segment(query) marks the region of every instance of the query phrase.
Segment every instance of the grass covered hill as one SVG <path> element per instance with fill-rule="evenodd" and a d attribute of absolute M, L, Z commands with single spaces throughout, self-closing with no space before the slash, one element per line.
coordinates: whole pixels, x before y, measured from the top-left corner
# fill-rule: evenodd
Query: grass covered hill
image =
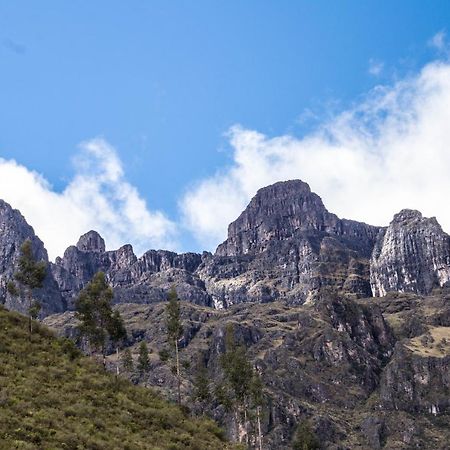
<path fill-rule="evenodd" d="M 28 335 L 26 318 L 0 307 L 0 449 L 133 449 L 224 449 L 229 448 L 220 429 L 211 421 L 186 417 L 179 408 L 164 401 L 149 389 L 135 386 L 124 380 L 117 380 L 88 358 L 81 355 L 70 340 L 58 339 L 44 326 L 38 325 L 30 343 Z"/>

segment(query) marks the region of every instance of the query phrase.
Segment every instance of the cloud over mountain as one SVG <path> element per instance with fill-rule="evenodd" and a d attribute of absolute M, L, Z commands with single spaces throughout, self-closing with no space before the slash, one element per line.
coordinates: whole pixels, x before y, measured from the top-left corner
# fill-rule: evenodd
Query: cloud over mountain
<path fill-rule="evenodd" d="M 403 208 L 417 208 L 430 217 L 436 215 L 445 229 L 450 231 L 450 209 L 446 207 L 450 190 L 450 63 L 446 61 L 435 61 L 428 64 L 418 73 L 400 80 L 389 86 L 377 86 L 362 101 L 323 124 L 312 133 L 299 137 L 289 135 L 269 137 L 256 131 L 235 125 L 230 131 L 230 141 L 232 148 L 232 164 L 213 175 L 200 181 L 186 193 L 181 202 L 185 225 L 194 233 L 201 245 L 211 248 L 225 238 L 228 223 L 236 218 L 257 189 L 280 180 L 299 178 L 309 183 L 312 189 L 322 197 L 328 209 L 343 217 L 348 217 L 379 225 L 387 224 L 395 213 Z"/>
<path fill-rule="evenodd" d="M 102 139 L 94 139 L 81 144 L 80 151 L 74 159 L 75 175 L 62 192 L 56 192 L 45 178 L 12 160 L 0 159 L 0 197 L 22 212 L 37 234 L 44 242 L 51 258 L 61 255 L 68 245 L 76 243 L 80 235 L 91 229 L 95 229 L 104 237 L 109 248 L 116 248 L 125 243 L 132 243 L 138 254 L 152 247 L 175 248 L 176 226 L 162 212 L 150 210 L 145 201 L 134 186 L 128 182 L 124 174 L 122 164 L 114 148 Z"/>

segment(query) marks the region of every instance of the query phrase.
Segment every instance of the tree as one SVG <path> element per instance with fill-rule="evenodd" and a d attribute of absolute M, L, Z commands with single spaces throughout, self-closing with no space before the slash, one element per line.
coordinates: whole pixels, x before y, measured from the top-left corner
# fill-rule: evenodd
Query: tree
<path fill-rule="evenodd" d="M 108 326 L 108 330 L 111 341 L 114 343 L 116 350 L 116 376 L 120 375 L 119 362 L 119 347 L 122 342 L 127 338 L 127 334 L 125 326 L 122 317 L 117 309 L 112 315 Z"/>
<path fill-rule="evenodd" d="M 97 351 L 101 351 L 103 365 L 106 369 L 106 348 L 108 337 L 118 339 L 118 336 L 123 336 L 123 323 L 118 312 L 113 314 L 112 307 L 113 292 L 106 280 L 104 272 L 97 272 L 90 282 L 80 293 L 75 305 L 76 307 L 76 316 L 80 323 L 79 327 L 80 332 L 87 340 L 90 347 Z"/>
<path fill-rule="evenodd" d="M 211 394 L 209 385 L 209 381 L 207 369 L 202 359 L 198 364 L 193 384 L 194 389 L 193 396 L 194 400 L 197 400 L 204 407 L 211 398 Z"/>
<path fill-rule="evenodd" d="M 257 429 L 258 439 L 258 446 L 259 450 L 262 450 L 262 440 L 261 417 L 261 412 L 264 401 L 263 390 L 263 386 L 261 378 L 255 369 L 253 376 L 250 386 L 250 395 L 252 403 L 252 407 L 256 408 Z"/>
<path fill-rule="evenodd" d="M 150 362 L 147 345 L 145 341 L 141 341 L 139 348 L 139 351 L 137 363 L 137 370 L 141 378 L 149 372 L 150 368 Z"/>
<path fill-rule="evenodd" d="M 311 426 L 307 420 L 303 420 L 297 427 L 292 446 L 293 450 L 316 450 L 320 449 L 320 444 Z"/>
<path fill-rule="evenodd" d="M 168 337 L 169 342 L 175 350 L 175 355 L 178 399 L 178 404 L 181 404 L 181 380 L 179 354 L 179 339 L 181 338 L 183 331 L 180 315 L 180 306 L 177 293 L 174 287 L 172 287 L 168 295 L 168 303 L 166 309 L 166 321 Z"/>
<path fill-rule="evenodd" d="M 36 261 L 33 252 L 32 243 L 30 239 L 26 239 L 22 245 L 20 251 L 20 256 L 18 262 L 18 270 L 14 274 L 14 278 L 18 286 L 12 281 L 9 282 L 7 287 L 10 294 L 15 296 L 24 295 L 28 301 L 29 334 L 30 340 L 32 333 L 32 319 L 36 319 L 38 317 L 41 307 L 40 303 L 37 301 L 33 301 L 33 290 L 42 287 L 46 276 L 46 261 Z"/>
<path fill-rule="evenodd" d="M 242 417 L 248 446 L 250 443 L 250 435 L 248 427 L 250 419 L 250 409 L 254 408 L 256 411 L 258 436 L 259 448 L 262 449 L 261 416 L 261 411 L 263 400 L 262 384 L 260 378 L 251 365 L 244 346 L 236 344 L 233 325 L 228 322 L 225 332 L 225 352 L 221 357 L 220 361 L 224 374 L 224 384 L 221 389 L 222 399 L 226 391 L 231 400 L 227 399 L 227 403 L 234 409 L 235 420 L 237 429 L 235 434 L 239 435 L 239 427 Z"/>
<path fill-rule="evenodd" d="M 129 348 L 126 348 L 122 353 L 121 357 L 121 361 L 122 367 L 125 372 L 132 372 L 134 366 L 131 352 Z"/>

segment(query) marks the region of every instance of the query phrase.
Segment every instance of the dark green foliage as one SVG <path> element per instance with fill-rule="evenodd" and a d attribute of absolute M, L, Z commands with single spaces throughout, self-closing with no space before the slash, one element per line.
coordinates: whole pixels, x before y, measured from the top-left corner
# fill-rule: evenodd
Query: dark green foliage
<path fill-rule="evenodd" d="M 293 450 L 320 450 L 320 444 L 315 434 L 307 420 L 303 420 L 297 427 L 292 446 Z"/>
<path fill-rule="evenodd" d="M 15 297 L 19 296 L 20 294 L 20 293 L 16 285 L 13 281 L 9 281 L 7 284 L 7 289 L 8 293 Z"/>
<path fill-rule="evenodd" d="M 224 375 L 224 381 L 216 390 L 216 399 L 229 411 L 234 410 L 237 429 L 239 424 L 242 420 L 245 429 L 247 444 L 250 445 L 250 431 L 248 427 L 248 423 L 252 415 L 256 420 L 256 426 L 259 448 L 262 448 L 261 420 L 263 401 L 263 386 L 260 378 L 257 372 L 253 369 L 245 347 L 241 345 L 236 344 L 233 325 L 228 322 L 225 332 L 225 352 L 221 357 L 220 361 Z"/>
<path fill-rule="evenodd" d="M 198 401 L 203 404 L 207 403 L 211 399 L 211 395 L 209 383 L 209 379 L 207 369 L 203 363 L 204 362 L 199 362 L 197 368 L 196 375 L 194 381 L 194 393 L 193 395 L 194 399 Z"/>
<path fill-rule="evenodd" d="M 60 346 L 62 351 L 68 356 L 70 360 L 74 360 L 82 355 L 81 351 L 80 351 L 72 340 L 67 338 L 61 338 L 59 341 Z"/>
<path fill-rule="evenodd" d="M 9 281 L 7 287 L 9 293 L 14 296 L 25 295 L 28 301 L 28 314 L 29 316 L 28 325 L 30 337 L 32 332 L 32 319 L 36 319 L 38 317 L 41 307 L 40 303 L 36 301 L 34 303 L 32 297 L 34 289 L 41 288 L 46 276 L 46 261 L 37 261 L 34 257 L 31 240 L 27 239 L 22 245 L 20 251 L 20 255 L 18 263 L 18 270 L 14 273 L 14 277 L 18 285 L 17 287 L 13 281 Z"/>
<path fill-rule="evenodd" d="M 132 372 L 134 367 L 133 361 L 130 349 L 126 348 L 122 353 L 121 358 L 121 362 L 123 370 L 127 372 Z"/>
<path fill-rule="evenodd" d="M 140 376 L 142 377 L 149 372 L 150 368 L 150 362 L 148 353 L 148 349 L 147 345 L 145 341 L 141 341 L 139 348 L 139 353 L 137 363 L 137 370 Z"/>
<path fill-rule="evenodd" d="M 127 336 L 126 328 L 125 327 L 124 322 L 119 312 L 117 310 L 112 313 L 109 325 L 108 326 L 108 331 L 110 338 L 113 343 L 117 345 L 125 340 Z"/>
<path fill-rule="evenodd" d="M 159 357 L 162 362 L 166 362 L 168 361 L 170 357 L 170 353 L 168 349 L 164 348 L 158 352 Z"/>
<path fill-rule="evenodd" d="M 1 384 L 0 405 L 0 449 L 94 449 L 99 450 L 122 449 L 138 450 L 161 449 L 196 449 L 200 450 L 229 448 L 223 439 L 223 434 L 214 423 L 208 420 L 192 419 L 183 414 L 176 406 L 168 404 L 151 390 L 135 386 L 121 378 L 116 379 L 110 374 L 104 371 L 89 358 L 78 355 L 74 358 L 73 349 L 68 340 L 57 340 L 45 326 L 37 326 L 30 342 L 25 328 L 26 318 L 0 308 L 0 380 Z"/>
<path fill-rule="evenodd" d="M 112 311 L 111 303 L 113 298 L 113 292 L 107 283 L 104 272 L 98 272 L 91 281 L 80 293 L 75 305 L 76 309 L 76 316 L 80 323 L 79 327 L 80 333 L 88 339 L 90 345 L 96 350 L 100 350 L 104 353 L 107 336 L 107 331 L 111 321 Z"/>
<path fill-rule="evenodd" d="M 43 282 L 46 276 L 46 263 L 43 261 L 36 261 L 33 252 L 31 240 L 27 239 L 22 245 L 20 250 L 21 254 L 18 263 L 18 270 L 14 275 L 14 277 L 19 284 L 31 290 L 42 287 Z"/>
<path fill-rule="evenodd" d="M 181 318 L 180 304 L 175 287 L 172 287 L 168 295 L 168 303 L 166 309 L 166 321 L 168 337 L 169 342 L 175 350 L 175 373 L 177 377 L 178 404 L 181 405 L 181 375 L 180 371 L 179 348 L 178 342 L 182 335 L 183 329 Z"/>
<path fill-rule="evenodd" d="M 98 272 L 91 281 L 80 293 L 75 305 L 76 307 L 76 317 L 80 322 L 79 329 L 82 336 L 86 337 L 90 345 L 93 349 L 102 353 L 104 366 L 106 363 L 105 358 L 106 352 L 106 345 L 108 338 L 115 344 L 117 353 L 120 343 L 124 341 L 127 335 L 124 323 L 118 311 L 112 311 L 112 306 L 113 292 L 106 280 L 104 272 Z M 119 372 L 119 362 L 117 359 L 116 367 L 117 375 Z"/>
<path fill-rule="evenodd" d="M 258 407 L 262 406 L 264 402 L 263 389 L 263 384 L 261 378 L 257 372 L 253 370 L 253 375 L 250 383 L 249 390 L 251 402 L 253 407 Z"/>
<path fill-rule="evenodd" d="M 239 403 L 243 403 L 246 397 L 250 394 L 253 375 L 253 369 L 247 356 L 245 347 L 236 345 L 234 338 L 234 330 L 232 324 L 227 324 L 225 338 L 226 351 L 221 358 L 221 363 L 223 371 L 224 371 L 225 379 L 234 394 L 235 400 Z"/>

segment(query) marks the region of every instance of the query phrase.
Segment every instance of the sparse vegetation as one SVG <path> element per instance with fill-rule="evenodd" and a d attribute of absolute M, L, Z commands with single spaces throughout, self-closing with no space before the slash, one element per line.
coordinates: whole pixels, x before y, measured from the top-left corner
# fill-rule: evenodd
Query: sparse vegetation
<path fill-rule="evenodd" d="M 129 382 L 109 374 L 87 357 L 82 356 L 70 340 L 55 338 L 49 330 L 40 324 L 35 323 L 35 331 L 29 340 L 26 328 L 27 318 L 0 308 L 0 354 L 2 363 L 0 367 L 0 449 L 95 449 L 99 450 L 122 449 L 216 449 L 227 448 L 222 432 L 211 420 L 197 420 L 186 417 L 179 408 L 164 401 L 151 390 L 134 386 Z"/>
<path fill-rule="evenodd" d="M 172 287 L 168 296 L 168 303 L 166 309 L 167 319 L 166 317 L 168 339 L 175 352 L 175 372 L 177 379 L 177 392 L 178 404 L 181 404 L 181 374 L 180 369 L 179 346 L 179 341 L 182 336 L 183 330 L 180 313 L 180 303 L 175 287 Z"/>
<path fill-rule="evenodd" d="M 293 450 L 318 450 L 320 447 L 319 441 L 316 436 L 310 424 L 307 420 L 303 420 L 297 427 L 292 447 Z"/>
<path fill-rule="evenodd" d="M 33 290 L 43 287 L 43 282 L 46 276 L 46 263 L 43 261 L 37 261 L 33 252 L 32 243 L 30 239 L 25 240 L 20 249 L 20 255 L 18 263 L 18 269 L 14 274 L 15 281 L 9 280 L 7 288 L 9 293 L 14 296 L 22 296 L 26 298 L 28 303 L 28 325 L 30 340 L 32 332 L 32 320 L 37 318 L 41 309 L 41 304 L 37 301 L 33 299 Z"/>

